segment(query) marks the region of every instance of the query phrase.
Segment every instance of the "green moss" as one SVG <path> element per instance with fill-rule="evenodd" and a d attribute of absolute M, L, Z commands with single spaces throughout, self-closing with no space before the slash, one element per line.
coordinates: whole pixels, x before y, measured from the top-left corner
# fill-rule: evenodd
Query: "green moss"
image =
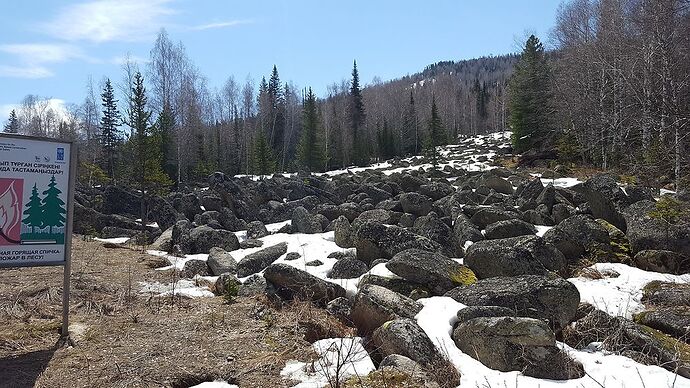
<path fill-rule="evenodd" d="M 663 196 L 655 205 L 655 209 L 649 212 L 648 215 L 652 218 L 664 221 L 669 224 L 677 224 L 686 221 L 690 218 L 690 210 L 685 203 L 670 196 Z"/>
<path fill-rule="evenodd" d="M 373 371 L 364 377 L 354 376 L 346 380 L 344 387 L 347 388 L 398 388 L 419 387 L 419 382 L 406 373 L 391 369 Z"/>
<path fill-rule="evenodd" d="M 477 278 L 473 271 L 469 268 L 465 266 L 461 266 L 458 270 L 454 271 L 450 271 L 449 276 L 452 282 L 458 285 L 470 285 L 476 282 Z"/>
<path fill-rule="evenodd" d="M 643 295 L 646 297 L 661 289 L 662 287 L 663 282 L 661 281 L 656 280 L 648 283 L 643 287 Z"/>
<path fill-rule="evenodd" d="M 677 355 L 681 363 L 686 363 L 690 362 L 690 345 L 676 339 L 660 331 L 644 325 L 639 325 L 640 329 L 646 334 L 653 338 L 660 345 L 666 350 Z"/>
<path fill-rule="evenodd" d="M 597 219 L 596 221 L 606 229 L 609 235 L 610 239 L 609 247 L 602 247 L 594 246 L 589 249 L 595 261 L 600 262 L 610 261 L 624 263 L 628 264 L 632 262 L 630 243 L 625 234 L 615 226 L 603 219 Z"/>
<path fill-rule="evenodd" d="M 637 323 L 641 323 L 645 319 L 647 312 L 648 311 L 642 311 L 644 312 L 637 313 L 633 315 L 633 321 Z"/>

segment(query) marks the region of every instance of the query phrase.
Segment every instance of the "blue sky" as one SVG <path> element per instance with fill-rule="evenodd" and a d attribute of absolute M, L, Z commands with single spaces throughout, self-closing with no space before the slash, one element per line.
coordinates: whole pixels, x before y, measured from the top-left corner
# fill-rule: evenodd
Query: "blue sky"
<path fill-rule="evenodd" d="M 320 1 L 144 0 L 52 1 L 25 0 L 3 2 L 0 29 L 0 122 L 4 122 L 10 109 L 28 93 L 53 98 L 56 105 L 83 102 L 87 77 L 92 76 L 96 86 L 105 76 L 119 81 L 121 77 L 120 62 L 127 52 L 144 67 L 157 32 L 165 27 L 173 41 L 183 41 L 189 55 L 212 87 L 220 86 L 231 73 L 241 82 L 249 73 L 257 81 L 276 64 L 283 81 L 291 80 L 300 87 L 312 86 L 322 96 L 328 84 L 349 77 L 353 59 L 357 60 L 362 80 L 367 84 L 376 76 L 386 80 L 422 70 L 428 64 L 442 60 L 456 60 L 517 51 L 517 43 L 530 31 L 547 40 L 559 2 L 555 0 L 513 1 L 509 0 L 367 1 Z"/>

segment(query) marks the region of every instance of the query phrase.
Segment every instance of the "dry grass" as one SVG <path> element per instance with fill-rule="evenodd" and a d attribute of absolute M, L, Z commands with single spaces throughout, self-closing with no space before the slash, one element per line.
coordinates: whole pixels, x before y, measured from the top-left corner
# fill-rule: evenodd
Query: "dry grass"
<path fill-rule="evenodd" d="M 311 353 L 310 344 L 303 339 L 303 333 L 266 316 L 282 316 L 258 300 L 239 297 L 234 304 L 226 305 L 221 297 L 178 301 L 173 306 L 170 299 L 154 298 L 138 293 L 140 281 L 170 282 L 170 274 L 150 269 L 156 259 L 132 249 L 105 249 L 100 243 L 75 238 L 71 298 L 71 324 L 81 329 L 74 337 L 76 347 L 56 349 L 61 318 L 62 267 L 0 270 L 0 372 L 0 387 L 137 387 L 164 386 L 181 387 L 219 378 L 244 386 L 259 387 L 291 386 L 278 375 L 288 359 L 307 359 Z M 257 317 L 256 310 L 265 310 L 264 314 Z"/>

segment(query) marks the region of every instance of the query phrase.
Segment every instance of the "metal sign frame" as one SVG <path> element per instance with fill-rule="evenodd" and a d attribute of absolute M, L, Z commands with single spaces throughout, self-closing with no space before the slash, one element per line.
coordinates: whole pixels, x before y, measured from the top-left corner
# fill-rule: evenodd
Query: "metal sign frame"
<path fill-rule="evenodd" d="M 69 145 L 70 151 L 70 157 L 68 173 L 67 207 L 65 237 L 64 247 L 65 251 L 65 257 L 63 262 L 33 263 L 15 263 L 4 266 L 0 261 L 0 270 L 7 268 L 36 267 L 47 266 L 63 266 L 63 293 L 62 297 L 63 309 L 63 317 L 61 332 L 61 340 L 66 340 L 69 336 L 69 304 L 71 272 L 72 241 L 74 210 L 74 197 L 78 152 L 77 147 L 75 142 L 49 138 L 5 133 L 0 133 L 0 139 L 5 138 L 23 140 L 32 140 L 58 144 Z"/>

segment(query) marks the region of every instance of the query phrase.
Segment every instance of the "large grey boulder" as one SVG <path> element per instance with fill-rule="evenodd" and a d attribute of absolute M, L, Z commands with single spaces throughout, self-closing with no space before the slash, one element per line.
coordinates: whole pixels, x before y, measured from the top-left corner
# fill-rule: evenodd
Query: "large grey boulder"
<path fill-rule="evenodd" d="M 209 268 L 206 261 L 197 259 L 193 259 L 185 262 L 183 269 L 180 274 L 180 277 L 185 278 L 192 278 L 197 275 L 202 276 L 206 276 L 211 275 Z"/>
<path fill-rule="evenodd" d="M 467 249 L 464 262 L 480 279 L 501 276 L 512 276 L 528 274 L 544 275 L 550 271 L 558 272 L 564 270 L 567 264 L 564 255 L 554 247 L 545 243 L 543 239 L 537 236 L 523 236 L 504 239 L 486 240 L 475 243 Z"/>
<path fill-rule="evenodd" d="M 456 242 L 452 228 L 445 223 L 435 212 L 429 212 L 428 216 L 422 216 L 417 218 L 414 223 L 413 231 L 419 235 L 428 238 L 441 246 L 444 254 L 453 257 L 462 257 L 463 251 L 462 246 Z"/>
<path fill-rule="evenodd" d="M 307 209 L 301 206 L 299 206 L 293 210 L 292 215 L 292 221 L 291 223 L 294 230 L 299 233 L 303 233 L 310 234 L 319 233 L 323 232 L 323 228 L 320 219 L 313 215 L 309 213 Z"/>
<path fill-rule="evenodd" d="M 331 270 L 328 274 L 328 278 L 339 279 L 351 279 L 358 278 L 369 271 L 369 269 L 366 263 L 353 257 L 347 256 L 337 261 L 333 266 Z"/>
<path fill-rule="evenodd" d="M 348 248 L 353 246 L 353 241 L 352 229 L 350 223 L 346 217 L 341 215 L 336 219 L 332 223 L 332 228 L 334 232 L 335 243 L 340 247 L 344 248 Z"/>
<path fill-rule="evenodd" d="M 486 227 L 484 235 L 486 239 L 499 239 L 529 235 L 533 235 L 537 233 L 537 230 L 535 226 L 519 219 L 510 219 L 512 220 L 499 221 L 491 224 Z"/>
<path fill-rule="evenodd" d="M 350 316 L 350 318 L 361 334 L 367 335 L 371 333 L 386 322 L 398 318 L 412 318 L 421 311 L 422 307 L 420 304 L 409 298 L 383 287 L 374 285 L 364 285 L 359 291 L 355 297 Z"/>
<path fill-rule="evenodd" d="M 592 215 L 596 218 L 604 219 L 618 228 L 623 231 L 627 230 L 626 221 L 620 210 L 627 203 L 626 197 L 613 178 L 609 175 L 599 175 L 589 179 L 585 182 L 572 187 L 573 190 L 583 195 L 588 204 Z"/>
<path fill-rule="evenodd" d="M 663 220 L 651 216 L 656 209 L 656 204 L 651 201 L 645 200 L 634 203 L 625 209 L 625 215 L 628 228 L 626 234 L 630 243 L 631 249 L 634 254 L 644 250 L 666 250 L 675 252 L 681 254 L 686 257 L 690 257 L 690 224 L 670 224 Z"/>
<path fill-rule="evenodd" d="M 390 259 L 397 253 L 407 249 L 413 248 L 430 251 L 435 251 L 441 248 L 439 244 L 425 237 L 416 234 L 398 226 L 388 226 L 372 222 L 366 222 L 360 226 L 355 237 L 355 245 L 357 252 L 357 258 L 368 264 L 379 258 Z"/>
<path fill-rule="evenodd" d="M 484 240 L 484 236 L 481 232 L 470 220 L 466 215 L 460 213 L 456 218 L 453 225 L 453 231 L 455 243 L 462 246 L 468 241 L 475 242 L 479 241 Z"/>
<path fill-rule="evenodd" d="M 471 284 L 476 281 L 476 277 L 472 271 L 467 267 L 438 253 L 431 252 L 414 249 L 410 249 L 398 253 L 389 261 L 386 263 L 386 267 L 395 274 L 403 278 L 422 285 L 436 295 L 442 295 L 446 292 L 456 287 Z"/>
<path fill-rule="evenodd" d="M 640 324 L 647 326 L 665 333 L 678 339 L 685 340 L 690 332 L 690 306 L 661 306 L 641 312 L 635 315 L 635 321 Z"/>
<path fill-rule="evenodd" d="M 435 201 L 450 195 L 454 193 L 455 191 L 452 186 L 446 183 L 438 182 L 431 182 L 433 183 L 426 184 L 419 187 L 419 193 L 428 197 Z"/>
<path fill-rule="evenodd" d="M 537 319 L 520 317 L 502 316 L 504 317 L 479 317 L 459 322 L 453 330 L 452 337 L 457 347 L 465 353 L 480 361 L 489 368 L 505 372 L 512 371 L 521 371 L 524 375 L 544 379 L 561 380 L 579 378 L 585 375 L 582 365 L 572 360 L 561 350 L 556 346 L 555 335 L 546 322 Z"/>
<path fill-rule="evenodd" d="M 422 216 L 428 214 L 432 207 L 432 202 L 430 198 L 424 195 L 414 192 L 410 192 L 401 194 L 399 199 L 404 212 L 413 214 L 417 216 Z"/>
<path fill-rule="evenodd" d="M 545 242 L 555 247 L 559 250 L 570 263 L 574 263 L 585 254 L 585 246 L 577 239 L 572 236 L 561 228 L 557 226 L 550 229 L 544 233 L 543 238 Z"/>
<path fill-rule="evenodd" d="M 373 342 L 380 354 L 385 357 L 394 354 L 398 354 L 409 358 L 423 365 L 427 365 L 438 361 L 443 358 L 433 343 L 420 326 L 412 319 L 401 318 L 386 322 L 375 331 L 372 337 Z"/>
<path fill-rule="evenodd" d="M 494 190 L 499 193 L 506 194 L 513 194 L 514 190 L 512 184 L 507 180 L 490 173 L 484 173 L 479 181 L 479 184 Z"/>
<path fill-rule="evenodd" d="M 564 220 L 555 227 L 567 233 L 573 240 L 586 248 L 590 247 L 595 243 L 608 245 L 610 242 L 610 238 L 609 233 L 603 225 L 597 222 L 588 215 L 580 214 L 568 218 Z"/>
<path fill-rule="evenodd" d="M 200 253 L 208 253 L 214 247 L 218 247 L 227 251 L 232 251 L 239 248 L 239 241 L 235 234 L 229 231 L 221 229 L 215 229 L 204 225 L 192 229 L 189 233 L 189 253 L 193 254 Z"/>
<path fill-rule="evenodd" d="M 207 263 L 213 275 L 217 276 L 226 273 L 233 273 L 233 274 L 237 272 L 237 261 L 233 258 L 231 254 L 222 249 L 217 247 L 214 247 L 210 250 Z"/>
<path fill-rule="evenodd" d="M 324 306 L 333 299 L 346 296 L 346 292 L 344 288 L 336 284 L 325 281 L 315 276 L 287 264 L 279 263 L 274 263 L 265 269 L 264 274 L 265 279 L 276 287 L 278 293 L 287 298 L 299 298 L 305 300 L 311 300 L 320 305 Z"/>
<path fill-rule="evenodd" d="M 247 224 L 247 239 L 258 239 L 270 235 L 265 225 L 260 221 L 253 221 Z"/>
<path fill-rule="evenodd" d="M 575 316 L 580 300 L 580 295 L 576 287 L 571 283 L 561 278 L 553 278 L 545 276 L 527 275 L 509 277 L 497 277 L 480 280 L 473 284 L 465 287 L 458 287 L 444 294 L 459 302 L 471 306 L 500 306 L 513 309 L 517 315 L 541 319 L 547 319 L 555 330 L 560 330 L 573 320 Z"/>
<path fill-rule="evenodd" d="M 486 207 L 478 210 L 471 218 L 471 222 L 476 225 L 481 229 L 485 228 L 489 225 L 496 222 L 508 220 L 513 219 L 518 219 L 522 216 L 517 213 L 492 207 Z"/>
<path fill-rule="evenodd" d="M 263 249 L 248 255 L 241 259 L 237 265 L 237 276 L 241 278 L 257 273 L 264 269 L 280 258 L 283 255 L 287 253 L 287 243 L 283 242 Z"/>

